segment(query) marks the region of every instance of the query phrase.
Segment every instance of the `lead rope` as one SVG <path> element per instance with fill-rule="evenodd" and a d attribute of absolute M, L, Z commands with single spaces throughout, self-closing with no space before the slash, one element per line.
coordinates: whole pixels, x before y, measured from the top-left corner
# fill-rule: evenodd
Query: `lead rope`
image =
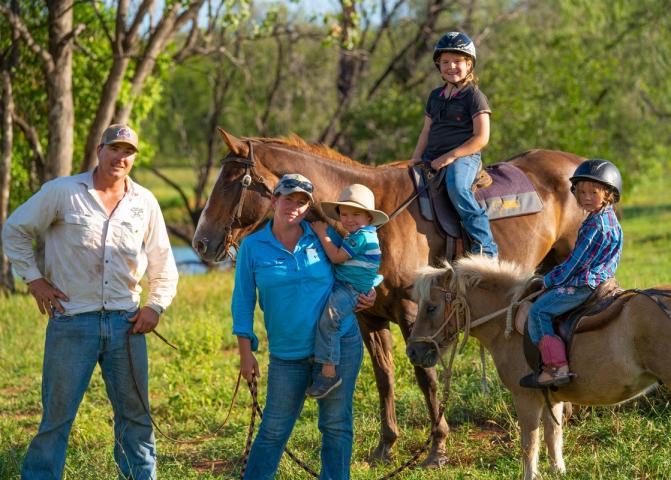
<path fill-rule="evenodd" d="M 202 436 L 191 439 L 184 440 L 173 437 L 163 432 L 156 422 L 151 414 L 149 407 L 142 394 L 136 377 L 132 354 L 130 339 L 133 334 L 130 328 L 126 335 L 126 346 L 131 376 L 134 388 L 144 410 L 157 432 L 166 439 L 178 444 L 194 443 L 198 443 L 208 439 L 212 438 L 224 428 L 228 421 L 235 403 L 239 389 L 241 378 L 241 372 L 238 373 L 236 385 L 226 417 L 222 423 L 214 430 Z M 162 340 L 162 341 L 175 350 L 179 349 L 163 336 L 155 330 L 151 332 Z"/>
<path fill-rule="evenodd" d="M 242 465 L 240 475 L 240 480 L 244 479 L 244 475 L 246 471 L 253 438 L 256 414 L 262 419 L 263 413 L 258 401 L 258 389 L 256 377 L 253 377 L 251 382 L 247 382 L 252 400 L 252 411 L 245 446 L 242 457 Z M 437 417 L 427 438 L 419 449 L 410 459 L 400 466 L 383 476 L 378 480 L 388 480 L 395 477 L 406 469 L 416 464 L 419 458 L 429 447 L 433 437 L 443 416 L 445 406 L 441 405 Z M 319 474 L 311 468 L 286 447 L 284 450 L 292 460 L 305 471 L 314 478 L 319 478 Z"/>

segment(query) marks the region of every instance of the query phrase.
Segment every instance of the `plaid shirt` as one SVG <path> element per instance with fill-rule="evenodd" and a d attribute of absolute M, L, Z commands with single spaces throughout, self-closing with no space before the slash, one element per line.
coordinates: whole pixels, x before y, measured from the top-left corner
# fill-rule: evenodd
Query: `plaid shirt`
<path fill-rule="evenodd" d="M 614 277 L 621 255 L 623 242 L 623 236 L 621 228 L 612 206 L 607 206 L 599 211 L 589 214 L 581 226 L 579 231 L 574 249 L 563 263 L 557 266 L 544 276 L 544 285 L 548 288 L 558 286 L 582 286 L 586 285 L 593 289 L 605 280 Z"/>

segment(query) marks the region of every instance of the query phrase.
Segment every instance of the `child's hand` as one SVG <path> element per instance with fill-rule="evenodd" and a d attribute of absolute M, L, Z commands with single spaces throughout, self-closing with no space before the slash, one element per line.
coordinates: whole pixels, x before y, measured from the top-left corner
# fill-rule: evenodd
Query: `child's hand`
<path fill-rule="evenodd" d="M 320 236 L 326 235 L 328 224 L 322 221 L 315 221 L 311 223 L 311 225 L 312 229 Z"/>
<path fill-rule="evenodd" d="M 431 163 L 431 168 L 436 171 L 440 170 L 440 169 L 445 167 L 450 164 L 453 163 L 456 158 L 452 157 L 446 157 L 448 158 L 440 157 L 436 158 L 438 159 L 434 159 Z"/>

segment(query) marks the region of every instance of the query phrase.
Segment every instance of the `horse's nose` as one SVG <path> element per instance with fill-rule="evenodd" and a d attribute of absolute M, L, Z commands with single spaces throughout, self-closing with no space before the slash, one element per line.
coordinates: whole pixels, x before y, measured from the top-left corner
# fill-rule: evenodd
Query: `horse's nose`
<path fill-rule="evenodd" d="M 415 344 L 409 343 L 411 344 L 408 344 L 406 349 L 406 353 L 410 361 L 413 365 L 418 365 L 418 363 L 420 356 L 418 352 Z"/>
<path fill-rule="evenodd" d="M 203 239 L 197 240 L 194 239 L 193 243 L 193 247 L 196 252 L 201 256 L 205 254 L 207 250 L 207 248 L 208 240 L 204 238 Z"/>

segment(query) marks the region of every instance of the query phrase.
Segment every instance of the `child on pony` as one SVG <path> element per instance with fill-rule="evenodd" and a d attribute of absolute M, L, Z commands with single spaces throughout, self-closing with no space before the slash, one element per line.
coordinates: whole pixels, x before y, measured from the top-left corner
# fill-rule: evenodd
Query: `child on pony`
<path fill-rule="evenodd" d="M 622 184 L 621 174 L 615 165 L 605 160 L 591 159 L 580 164 L 571 178 L 571 189 L 580 207 L 588 213 L 579 230 L 575 246 L 567 259 L 544 276 L 543 281 L 546 290 L 531 306 L 528 319 L 528 329 L 532 342 L 539 347 L 544 369 L 529 386 L 559 386 L 568 384 L 574 374 L 570 373 L 565 346 L 553 329 L 552 319 L 579 306 L 589 298 L 598 285 L 614 276 L 621 256 L 623 241 L 622 230 L 613 208 L 614 204 L 619 201 Z"/>

